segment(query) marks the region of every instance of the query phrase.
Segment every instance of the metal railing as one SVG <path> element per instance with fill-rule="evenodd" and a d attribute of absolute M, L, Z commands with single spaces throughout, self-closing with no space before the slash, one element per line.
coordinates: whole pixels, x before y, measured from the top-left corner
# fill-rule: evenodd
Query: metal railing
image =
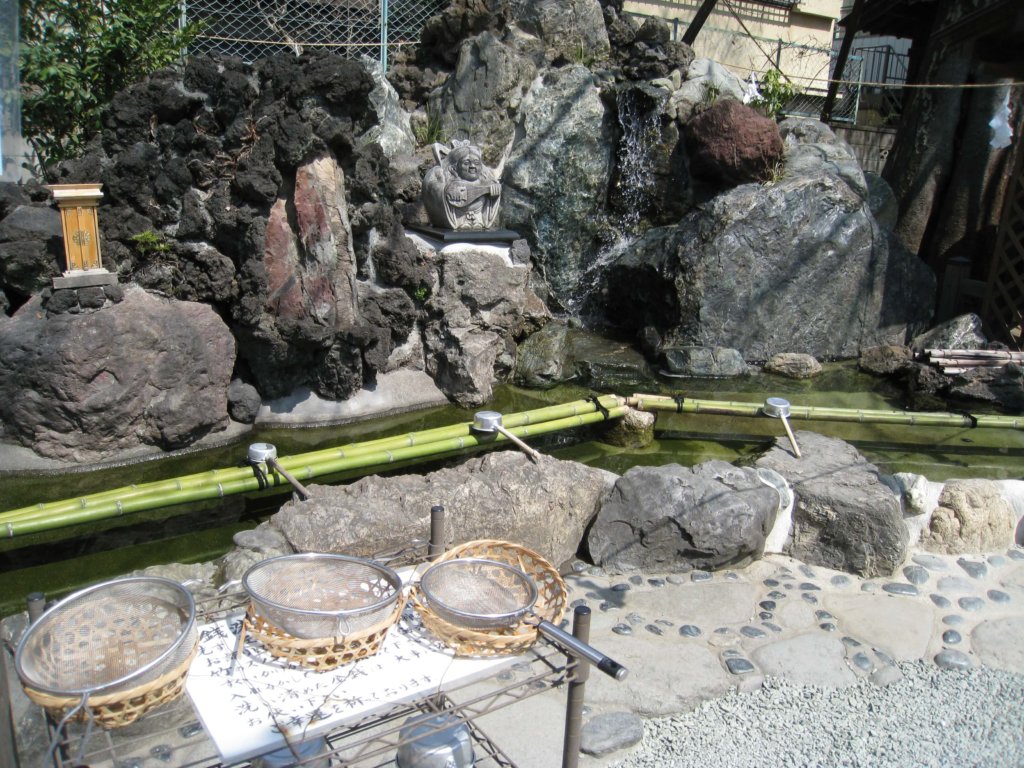
<path fill-rule="evenodd" d="M 189 53 L 236 56 L 248 62 L 283 52 L 296 55 L 315 50 L 327 50 L 349 58 L 369 57 L 380 61 L 383 69 L 387 69 L 389 57 L 405 46 L 417 43 L 424 23 L 447 5 L 446 0 L 181 0 L 181 23 L 196 22 L 200 23 L 200 33 L 190 47 Z"/>

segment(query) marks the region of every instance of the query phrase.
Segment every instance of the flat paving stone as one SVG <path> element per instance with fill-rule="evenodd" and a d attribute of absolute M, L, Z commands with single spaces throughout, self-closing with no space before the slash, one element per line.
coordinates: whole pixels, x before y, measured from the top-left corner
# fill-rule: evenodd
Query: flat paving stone
<path fill-rule="evenodd" d="M 831 635 L 818 632 L 783 639 L 761 646 L 751 653 L 752 659 L 766 676 L 782 676 L 797 684 L 841 687 L 855 683 L 858 676 L 847 666 L 845 647 L 839 639 Z"/>
<path fill-rule="evenodd" d="M 755 671 L 755 667 L 749 660 L 742 658 L 730 658 L 726 660 L 726 667 L 732 674 L 737 675 L 747 674 Z"/>
<path fill-rule="evenodd" d="M 986 577 L 988 572 L 987 566 L 984 562 L 980 562 L 959 558 L 956 563 L 972 578 L 977 579 L 982 579 Z"/>
<path fill-rule="evenodd" d="M 943 649 L 934 658 L 935 663 L 942 668 L 952 670 L 966 670 L 974 667 L 973 663 L 968 655 L 960 651 L 953 649 Z"/>
<path fill-rule="evenodd" d="M 1014 616 L 983 621 L 970 632 L 971 646 L 983 666 L 1024 674 L 1024 616 Z"/>
<path fill-rule="evenodd" d="M 982 610 L 985 606 L 985 602 L 983 599 L 976 597 L 963 597 L 958 599 L 958 604 L 964 611 L 974 612 Z"/>
<path fill-rule="evenodd" d="M 921 585 L 927 582 L 930 577 L 929 571 L 925 568 L 919 565 L 908 565 L 903 570 L 903 574 L 907 581 L 915 585 Z"/>
<path fill-rule="evenodd" d="M 633 746 L 642 740 L 644 731 L 643 719 L 630 711 L 599 714 L 589 719 L 580 729 L 580 752 L 597 757 L 613 753 Z"/>
<path fill-rule="evenodd" d="M 945 576 L 939 580 L 937 586 L 940 591 L 948 593 L 953 593 L 974 592 L 977 588 L 977 584 L 964 577 L 958 576 Z"/>
<path fill-rule="evenodd" d="M 841 617 L 844 626 L 854 633 L 862 640 L 877 648 L 883 648 L 894 657 L 902 661 L 922 659 L 927 651 L 935 620 L 935 610 L 926 603 L 913 600 L 883 599 L 861 593 L 837 593 L 827 596 L 826 606 L 832 614 Z"/>
<path fill-rule="evenodd" d="M 918 553 L 911 556 L 912 562 L 918 565 L 926 568 L 932 571 L 944 571 L 948 570 L 949 565 L 947 560 L 932 554 L 926 553 Z"/>
<path fill-rule="evenodd" d="M 920 593 L 916 586 L 899 582 L 893 582 L 883 585 L 882 590 L 890 594 L 905 596 L 916 596 Z"/>

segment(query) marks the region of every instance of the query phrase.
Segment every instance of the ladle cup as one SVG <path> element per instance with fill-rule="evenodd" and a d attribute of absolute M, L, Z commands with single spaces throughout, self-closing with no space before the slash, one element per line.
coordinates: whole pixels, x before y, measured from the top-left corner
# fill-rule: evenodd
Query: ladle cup
<path fill-rule="evenodd" d="M 794 435 L 789 424 L 788 420 L 791 410 L 789 402 L 782 398 L 772 397 L 766 399 L 762 411 L 765 415 L 776 418 L 781 420 L 794 453 L 797 458 L 801 458 L 801 454 Z"/>
<path fill-rule="evenodd" d="M 502 415 L 495 411 L 478 411 L 474 416 L 473 431 L 487 434 L 496 432 L 500 433 L 521 449 L 535 462 L 539 460 L 540 454 L 502 426 Z"/>

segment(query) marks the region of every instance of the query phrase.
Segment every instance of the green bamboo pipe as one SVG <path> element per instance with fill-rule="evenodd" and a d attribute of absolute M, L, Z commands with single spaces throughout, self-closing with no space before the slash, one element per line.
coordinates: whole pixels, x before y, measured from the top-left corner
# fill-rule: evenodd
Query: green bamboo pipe
<path fill-rule="evenodd" d="M 967 416 L 958 414 L 837 408 L 790 405 L 789 419 L 795 419 L 914 425 L 1017 429 L 1024 429 L 1024 418 L 994 415 Z M 635 394 L 626 400 L 629 405 L 640 410 L 654 410 L 727 415 L 754 416 L 762 415 L 762 403 L 704 400 L 684 397 L 680 403 L 670 396 Z"/>
<path fill-rule="evenodd" d="M 79 503 L 75 509 L 52 513 L 33 507 L 28 515 L 22 510 L 0 514 L 0 534 L 12 537 L 88 522 L 93 522 L 151 509 L 219 498 L 259 490 L 261 481 L 249 469 L 250 475 L 166 492 L 155 492 L 118 499 L 107 498 L 90 506 Z M 384 466 L 398 462 L 433 457 L 470 448 L 508 442 L 501 434 L 484 438 L 469 435 L 369 453 L 353 457 L 323 459 L 300 468 L 295 466 L 295 457 L 291 457 L 288 468 L 292 473 L 305 479 L 357 469 Z M 608 409 L 608 415 L 596 411 L 509 429 L 520 438 L 620 417 L 626 410 L 623 406 Z M 278 474 L 269 472 L 266 480 L 273 486 L 285 486 L 288 482 Z"/>
<path fill-rule="evenodd" d="M 608 417 L 599 412 L 583 413 L 573 416 L 511 428 L 506 427 L 507 431 L 520 438 L 540 435 L 620 417 L 625 413 L 625 406 L 617 406 L 608 409 Z M 291 457 L 290 472 L 298 478 L 306 480 L 347 470 L 353 468 L 346 464 L 347 459 L 328 459 L 302 465 L 295 464 L 296 457 Z M 488 446 L 494 443 L 510 443 L 509 439 L 497 432 L 492 436 L 481 437 L 471 434 L 442 442 L 448 449 L 455 452 L 480 446 Z M 400 457 L 400 451 L 387 451 L 388 456 Z"/>
<path fill-rule="evenodd" d="M 2 513 L 0 519 L 19 519 L 35 517 L 39 514 L 49 515 L 70 513 L 107 501 L 120 501 L 157 494 L 172 493 L 219 483 L 230 483 L 252 477 L 252 468 L 247 466 L 210 470 L 182 477 L 129 486 L 93 494 L 83 497 L 39 504 Z M 473 427 L 470 422 L 436 428 L 315 451 L 277 459 L 283 468 L 291 472 L 294 466 L 313 464 L 329 459 L 343 459 L 377 452 L 430 443 L 470 435 Z M 597 411 L 593 400 L 579 400 L 571 402 L 502 416 L 506 428 L 547 421 Z M 597 400 L 605 408 L 617 406 L 620 401 L 615 395 L 603 395 Z"/>

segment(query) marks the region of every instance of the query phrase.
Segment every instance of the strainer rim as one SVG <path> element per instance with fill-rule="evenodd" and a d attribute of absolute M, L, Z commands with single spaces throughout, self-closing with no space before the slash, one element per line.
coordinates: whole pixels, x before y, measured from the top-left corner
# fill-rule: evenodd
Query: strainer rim
<path fill-rule="evenodd" d="M 488 558 L 476 557 L 458 557 L 437 562 L 430 566 L 420 578 L 419 589 L 424 598 L 428 609 L 440 614 L 446 613 L 455 619 L 469 622 L 491 622 L 496 625 L 512 623 L 530 612 L 534 607 L 539 596 L 539 592 L 534 581 L 526 572 L 512 564 Z M 483 564 L 494 566 L 509 572 L 526 585 L 528 598 L 524 605 L 513 611 L 495 613 L 469 612 L 455 608 L 439 598 L 430 587 L 431 575 L 460 565 Z"/>
<path fill-rule="evenodd" d="M 18 644 L 15 654 L 15 670 L 24 685 L 40 692 L 57 696 L 86 695 L 91 696 L 118 688 L 157 669 L 177 652 L 188 637 L 193 636 L 196 619 L 195 601 L 190 591 L 179 582 L 169 578 L 156 576 L 131 576 L 100 582 L 76 591 L 47 608 L 39 617 L 26 628 Z M 28 645 L 55 614 L 91 594 L 106 589 L 111 589 L 128 584 L 159 584 L 167 587 L 185 598 L 185 605 L 180 607 L 187 609 L 187 620 L 179 626 L 177 635 L 159 655 L 137 669 L 112 681 L 100 685 L 76 688 L 59 688 L 41 683 L 28 674 L 24 668 L 24 654 Z"/>
<path fill-rule="evenodd" d="M 242 585 L 251 600 L 260 605 L 299 616 L 326 618 L 354 616 L 378 611 L 395 602 L 402 593 L 403 582 L 397 572 L 382 563 L 370 559 L 334 553 L 297 553 L 274 556 L 261 561 L 251 566 L 242 577 Z M 259 571 L 286 560 L 296 561 L 305 560 L 342 561 L 368 566 L 386 579 L 393 590 L 390 594 L 373 603 L 355 608 L 323 610 L 299 608 L 268 598 L 251 587 L 250 578 Z"/>

